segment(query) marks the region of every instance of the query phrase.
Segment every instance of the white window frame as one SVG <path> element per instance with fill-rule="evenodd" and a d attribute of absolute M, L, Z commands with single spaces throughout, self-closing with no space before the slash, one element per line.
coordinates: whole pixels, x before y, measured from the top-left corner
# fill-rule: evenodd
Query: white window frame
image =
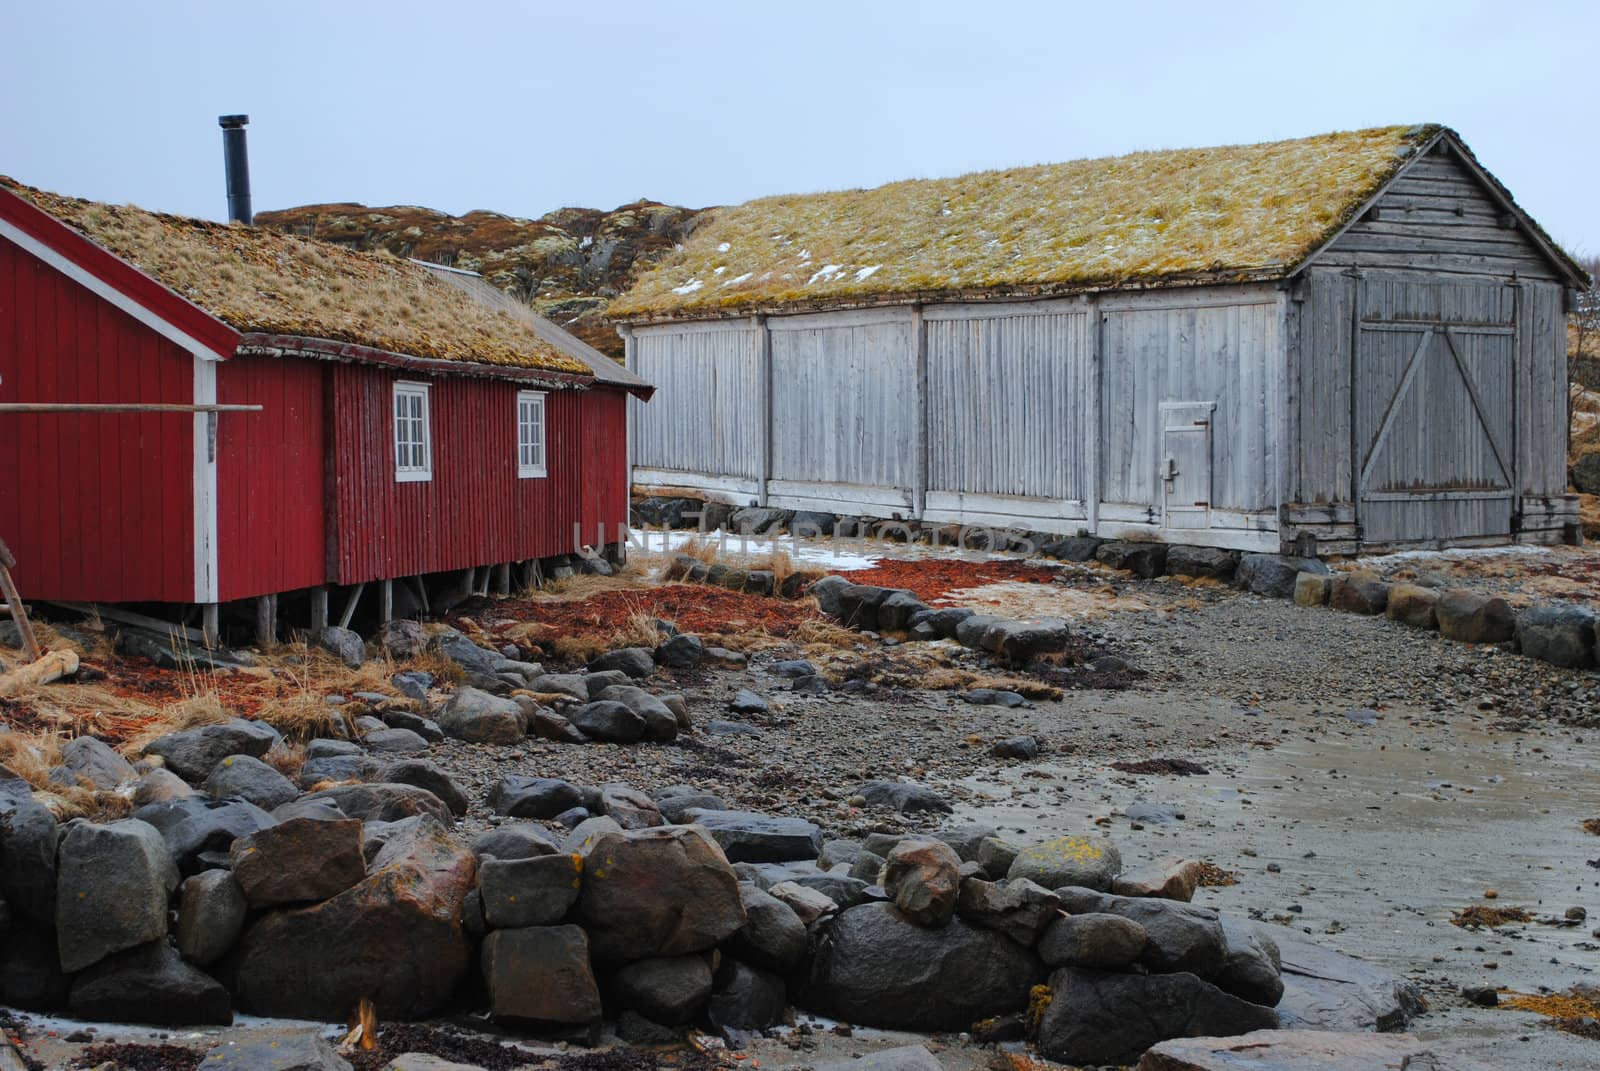
<path fill-rule="evenodd" d="M 546 392 L 524 390 L 516 394 L 516 446 L 519 478 L 545 478 L 548 474 L 548 409 L 546 401 Z M 524 405 L 534 405 L 537 410 L 537 441 L 525 437 L 523 433 L 534 426 L 532 422 L 524 420 Z M 533 448 L 536 448 L 537 458 L 533 457 Z"/>
<path fill-rule="evenodd" d="M 430 384 L 411 381 L 396 381 L 393 386 L 391 405 L 391 458 L 395 461 L 395 482 L 426 482 L 432 479 L 431 420 Z M 420 398 L 420 429 L 420 442 L 409 438 L 402 440 L 401 417 L 399 406 L 401 398 Z M 422 460 L 420 466 L 413 461 L 402 463 L 400 453 L 402 447 L 414 451 L 420 445 Z M 412 415 L 405 418 L 408 422 L 418 419 Z"/>

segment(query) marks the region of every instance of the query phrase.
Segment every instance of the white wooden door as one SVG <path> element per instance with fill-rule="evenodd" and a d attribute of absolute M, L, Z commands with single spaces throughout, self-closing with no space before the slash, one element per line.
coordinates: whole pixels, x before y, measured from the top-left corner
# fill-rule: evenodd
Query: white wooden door
<path fill-rule="evenodd" d="M 1162 428 L 1161 478 L 1163 489 L 1163 526 L 1170 529 L 1206 529 L 1210 524 L 1212 477 L 1212 418 L 1215 408 L 1215 402 L 1167 402 L 1161 404 Z"/>

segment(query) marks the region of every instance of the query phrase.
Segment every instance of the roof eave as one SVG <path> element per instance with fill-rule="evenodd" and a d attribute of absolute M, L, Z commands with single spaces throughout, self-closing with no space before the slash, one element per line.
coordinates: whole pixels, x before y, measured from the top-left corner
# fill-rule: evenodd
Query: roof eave
<path fill-rule="evenodd" d="M 596 383 L 593 376 L 546 369 L 419 357 L 346 342 L 311 337 L 257 332 L 248 332 L 241 335 L 235 354 L 241 356 L 297 357 L 309 359 L 382 366 L 433 376 L 496 379 L 560 389 L 588 390 Z"/>

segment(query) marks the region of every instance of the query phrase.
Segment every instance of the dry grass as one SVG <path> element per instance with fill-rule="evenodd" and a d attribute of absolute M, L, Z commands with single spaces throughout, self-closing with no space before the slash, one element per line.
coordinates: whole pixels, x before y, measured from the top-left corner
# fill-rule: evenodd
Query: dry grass
<path fill-rule="evenodd" d="M 1493 907 L 1481 905 L 1472 905 L 1455 912 L 1450 920 L 1453 925 L 1468 929 L 1493 928 L 1512 923 L 1523 923 L 1532 921 L 1532 915 L 1524 909 L 1515 907 Z"/>
<path fill-rule="evenodd" d="M 1243 278 L 1281 274 L 1320 246 L 1440 127 L 1397 126 L 1255 145 L 1135 153 L 1126 156 L 976 173 L 949 179 L 902 181 L 874 189 L 771 197 L 711 212 L 680 250 L 646 275 L 608 310 L 620 317 L 728 309 L 742 305 L 837 300 L 956 291 L 1059 288 L 1193 276 Z"/>
<path fill-rule="evenodd" d="M 824 618 L 803 620 L 796 628 L 791 638 L 793 642 L 807 649 L 822 648 L 830 650 L 852 650 L 862 642 L 860 634 Z"/>
<path fill-rule="evenodd" d="M 99 791 L 85 785 L 66 785 L 51 781 L 49 775 L 52 768 L 61 764 L 61 746 L 67 738 L 55 732 L 29 733 L 0 731 L 0 763 L 27 782 L 33 790 L 35 799 L 52 812 L 59 822 L 77 817 L 112 818 L 124 816 L 132 811 L 131 799 L 114 792 Z"/>
<path fill-rule="evenodd" d="M 609 639 L 590 634 L 588 635 L 562 636 L 540 642 L 556 658 L 566 662 L 587 663 L 602 654 L 612 649 Z M 521 627 L 527 629 L 543 629 L 547 635 L 550 630 L 547 626 L 530 625 Z"/>
<path fill-rule="evenodd" d="M 262 228 L 228 225 L 66 197 L 27 187 L 0 175 L 0 186 L 26 199 L 239 331 L 285 334 L 342 341 L 420 357 L 588 374 L 588 366 L 567 356 L 537 336 L 531 327 L 486 305 L 437 278 L 427 269 L 387 254 L 367 254 Z"/>
<path fill-rule="evenodd" d="M 719 549 L 717 542 L 702 535 L 696 535 L 682 544 L 674 550 L 674 557 L 686 557 L 696 559 L 707 565 L 711 565 L 718 559 Z"/>

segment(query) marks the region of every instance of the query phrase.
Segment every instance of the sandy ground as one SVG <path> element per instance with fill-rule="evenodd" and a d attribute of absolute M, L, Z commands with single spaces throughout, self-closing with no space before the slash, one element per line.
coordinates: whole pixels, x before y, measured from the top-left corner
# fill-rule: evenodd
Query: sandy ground
<path fill-rule="evenodd" d="M 1021 841 L 1086 830 L 1114 837 L 1129 864 L 1170 854 L 1200 856 L 1237 875 L 1238 884 L 1202 890 L 1198 902 L 1302 928 L 1317 940 L 1417 979 L 1433 1007 L 1412 1029 L 1504 1067 L 1600 1067 L 1600 1043 L 1557 1033 L 1533 1013 L 1477 1008 L 1458 996 L 1460 986 L 1488 984 L 1522 992 L 1559 991 L 1600 976 L 1600 840 L 1580 825 L 1600 813 L 1600 674 L 1557 669 L 1491 648 L 1468 648 L 1382 621 L 1258 599 L 1211 585 L 1133 581 L 1074 566 L 1055 584 L 1004 583 L 961 595 L 983 609 L 1062 614 L 1079 622 L 1085 645 L 1126 658 L 1142 675 L 1127 689 L 1074 691 L 1018 709 L 972 706 L 951 692 L 900 686 L 814 697 L 793 695 L 765 666 L 794 650 L 761 651 L 747 670 L 694 673 L 679 680 L 700 725 L 713 718 L 745 723 L 756 735 L 700 735 L 690 747 L 527 744 L 514 748 L 436 745 L 430 753 L 480 799 L 497 777 L 516 771 L 596 784 L 619 778 L 644 789 L 683 781 L 713 788 L 737 805 L 811 817 L 835 836 L 924 825 L 923 820 L 855 810 L 847 797 L 865 777 L 912 775 L 945 788 L 958 805 L 949 822 L 984 822 Z M 823 1030 L 759 1042 L 750 1053 L 767 1066 L 799 1066 L 908 1040 L 867 1030 L 845 1039 Z M 1450 925 L 1452 912 L 1476 903 L 1527 908 L 1538 921 L 1475 932 Z M 1186 758 L 1210 772 L 1189 777 L 1124 774 L 1111 761 L 1154 757 Z M 986 742 L 1023 731 L 1038 736 L 1047 753 L 1031 764 L 994 760 Z M 955 1038 L 934 1043 L 948 1071 L 997 1065 L 999 1054 Z M 1496 573 L 1521 560 L 1537 578 L 1550 558 L 1592 566 L 1600 555 L 1480 556 Z M 742 686 L 768 697 L 771 713 L 745 719 L 725 712 L 726 701 Z M 927 645 L 885 648 L 869 641 L 838 659 L 892 663 Z M 884 553 L 916 557 L 927 548 L 886 546 L 851 552 L 836 564 L 859 569 Z M 282 1024 L 249 1025 L 192 1037 L 195 1044 Z M 1593 917 L 1579 926 L 1552 925 L 1570 907 L 1584 907 Z M 1459 568 L 1447 560 L 1405 558 L 1399 568 Z M 480 804 L 462 825 L 467 834 L 494 821 Z M 74 1046 L 46 1039 L 42 1055 L 66 1061 Z M 148 1038 L 151 1031 L 101 1028 L 101 1034 Z M 807 551 L 827 568 L 830 547 Z"/>

